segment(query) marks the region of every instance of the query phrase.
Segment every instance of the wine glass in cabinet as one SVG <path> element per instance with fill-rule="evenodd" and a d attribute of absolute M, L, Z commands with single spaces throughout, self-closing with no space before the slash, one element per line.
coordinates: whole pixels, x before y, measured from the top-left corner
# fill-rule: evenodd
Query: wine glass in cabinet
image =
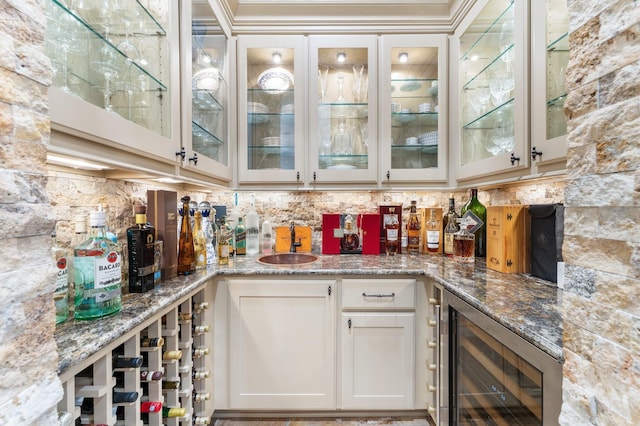
<path fill-rule="evenodd" d="M 452 46 L 452 56 L 457 59 L 458 73 L 453 77 L 459 79 L 453 87 L 458 87 L 460 103 L 459 108 L 452 110 L 452 122 L 461 123 L 454 138 L 458 140 L 457 178 L 461 180 L 490 175 L 512 172 L 520 173 L 529 167 L 528 144 L 528 110 L 527 79 L 528 60 L 527 31 L 515 31 L 514 29 L 527 27 L 528 2 L 508 0 L 484 0 L 476 3 L 455 33 Z"/>
<path fill-rule="evenodd" d="M 566 1 L 560 0 L 547 0 L 531 3 L 532 25 L 532 65 L 534 69 L 531 82 L 532 88 L 544 88 L 544 90 L 532 90 L 532 126 L 531 153 L 533 165 L 541 166 L 562 161 L 566 158 L 566 142 L 567 126 L 564 114 L 564 104 L 566 96 L 565 74 L 569 56 L 568 41 L 568 9 Z"/>
<path fill-rule="evenodd" d="M 228 183 L 231 179 L 229 131 L 229 112 L 228 101 L 229 97 L 228 72 L 229 57 L 228 46 L 228 36 L 224 28 L 216 17 L 216 13 L 208 2 L 200 0 L 181 3 L 184 9 L 182 27 L 190 28 L 190 32 L 186 31 L 181 34 L 183 46 L 191 47 L 182 56 L 184 74 L 192 77 L 182 82 L 183 99 L 182 120 L 183 143 L 182 166 L 181 175 L 189 172 L 210 175 Z"/>
<path fill-rule="evenodd" d="M 309 37 L 309 55 L 310 59 L 309 72 L 309 178 L 311 183 L 376 182 L 377 174 L 377 95 L 376 91 L 377 73 L 376 36 L 329 36 L 319 35 Z"/>
<path fill-rule="evenodd" d="M 286 183 L 296 185 L 302 184 L 304 180 L 303 160 L 304 156 L 303 132 L 305 120 L 304 92 L 305 51 L 305 40 L 303 36 L 239 36 L 238 44 L 238 182 L 242 184 L 251 184 L 258 185 L 270 182 Z"/>
<path fill-rule="evenodd" d="M 381 150 L 382 154 L 381 183 L 439 181 L 443 182 L 447 180 L 447 161 L 448 143 L 446 122 L 447 104 L 447 65 L 446 60 L 447 42 L 445 36 L 435 35 L 403 35 L 389 36 L 383 35 L 381 39 L 380 117 L 381 125 Z"/>

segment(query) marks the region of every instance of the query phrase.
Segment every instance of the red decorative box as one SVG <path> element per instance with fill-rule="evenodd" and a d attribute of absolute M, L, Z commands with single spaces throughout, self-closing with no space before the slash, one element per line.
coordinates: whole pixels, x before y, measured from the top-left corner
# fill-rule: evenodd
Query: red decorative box
<path fill-rule="evenodd" d="M 345 219 L 348 215 L 336 213 L 337 214 L 323 214 L 322 223 L 322 254 L 380 254 L 380 230 L 379 226 L 380 220 L 380 214 L 368 213 L 355 215 L 351 215 L 353 222 L 353 232 L 358 236 L 359 242 L 356 248 L 351 239 L 345 239 Z"/>

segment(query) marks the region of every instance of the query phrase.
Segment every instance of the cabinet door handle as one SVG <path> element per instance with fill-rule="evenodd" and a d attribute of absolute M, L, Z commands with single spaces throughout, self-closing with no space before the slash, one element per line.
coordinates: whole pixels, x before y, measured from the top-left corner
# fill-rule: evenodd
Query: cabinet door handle
<path fill-rule="evenodd" d="M 315 170 L 313 173 L 313 181 L 316 181 L 316 176 L 317 178 Z"/>
<path fill-rule="evenodd" d="M 332 292 L 332 286 L 329 285 L 328 288 L 328 295 L 331 296 Z"/>
<path fill-rule="evenodd" d="M 362 295 L 363 297 L 367 297 L 386 298 L 391 298 L 395 297 L 395 293 L 385 294 L 369 294 L 365 292 L 363 292 Z"/>
<path fill-rule="evenodd" d="M 352 320 L 350 319 L 348 319 L 347 324 L 349 329 L 353 328 L 352 327 Z"/>
<path fill-rule="evenodd" d="M 300 173 L 299 170 L 296 174 L 296 178 L 298 182 L 300 179 Z"/>
<path fill-rule="evenodd" d="M 512 166 L 516 164 L 515 163 L 520 161 L 520 157 L 515 156 L 515 154 L 513 153 L 511 153 L 510 161 Z"/>
<path fill-rule="evenodd" d="M 441 385 L 441 340 L 440 336 L 441 330 L 441 304 L 435 305 L 436 325 L 435 329 L 436 353 L 436 421 L 436 425 L 440 425 L 440 418 L 441 396 L 440 394 L 442 390 Z"/>

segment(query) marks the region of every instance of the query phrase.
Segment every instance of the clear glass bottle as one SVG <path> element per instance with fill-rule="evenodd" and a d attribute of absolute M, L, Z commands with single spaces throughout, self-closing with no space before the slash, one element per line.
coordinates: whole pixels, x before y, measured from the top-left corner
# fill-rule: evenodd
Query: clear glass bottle
<path fill-rule="evenodd" d="M 218 231 L 217 242 L 218 240 L 217 249 L 218 265 L 225 265 L 229 263 L 230 247 L 230 237 L 227 226 L 225 217 L 222 216 L 220 226 Z"/>
<path fill-rule="evenodd" d="M 417 215 L 417 202 L 414 200 L 411 201 L 409 219 L 407 225 L 407 234 L 408 242 L 407 240 L 408 253 L 411 255 L 416 255 L 420 253 L 420 221 Z"/>
<path fill-rule="evenodd" d="M 272 227 L 268 215 L 263 222 L 262 226 L 261 243 L 261 251 L 263 255 L 268 255 L 272 253 Z"/>
<path fill-rule="evenodd" d="M 236 255 L 246 255 L 247 252 L 246 230 L 242 217 L 238 217 L 237 225 L 235 227 L 235 237 L 236 251 Z"/>
<path fill-rule="evenodd" d="M 436 213 L 435 209 L 430 209 L 429 219 L 426 224 L 426 239 L 427 251 L 431 253 L 437 253 L 440 247 L 440 239 L 441 231 L 440 227 L 436 218 Z"/>
<path fill-rule="evenodd" d="M 106 236 L 105 227 L 106 220 L 104 211 L 99 210 L 90 213 L 90 237 L 74 249 L 75 302 L 74 303 L 75 309 L 74 318 L 79 319 L 90 319 L 102 317 L 120 311 L 121 307 L 121 279 L 122 250 L 119 244 L 115 243 Z"/>
<path fill-rule="evenodd" d="M 136 225 L 130 227 L 126 230 L 128 247 L 128 266 L 129 276 L 128 289 L 130 293 L 140 293 L 148 291 L 154 288 L 155 278 L 155 230 L 147 221 L 146 210 L 146 206 L 137 204 L 134 208 Z"/>
<path fill-rule="evenodd" d="M 216 227 L 215 222 L 211 220 L 211 213 L 215 218 L 215 209 L 212 209 L 210 202 L 204 201 L 199 203 L 198 208 L 202 216 L 202 228 L 205 236 L 206 244 L 206 265 L 215 264 L 216 250 Z"/>
<path fill-rule="evenodd" d="M 443 251 L 445 255 L 449 256 L 453 256 L 453 250 L 454 236 L 459 230 L 457 219 L 459 217 L 455 209 L 455 200 L 452 193 L 449 198 L 449 208 L 445 218 L 444 233 L 444 242 Z"/>
<path fill-rule="evenodd" d="M 195 259 L 196 269 L 202 269 L 206 267 L 207 263 L 207 258 L 206 237 L 204 231 L 202 227 L 202 213 L 199 209 L 194 212 L 194 220 L 193 239 Z"/>
<path fill-rule="evenodd" d="M 56 324 L 62 323 L 69 318 L 69 279 L 68 270 L 67 251 L 57 244 L 55 228 L 51 235 L 52 239 L 52 247 L 51 251 L 53 259 L 54 267 L 56 274 L 55 281 L 54 300 Z"/>
<path fill-rule="evenodd" d="M 466 204 L 461 208 L 461 216 L 466 218 L 469 232 L 473 233 L 475 237 L 475 257 L 486 257 L 486 219 L 487 211 L 485 206 L 477 199 L 478 191 L 476 188 L 472 188 L 470 198 Z"/>
<path fill-rule="evenodd" d="M 471 263 L 475 261 L 475 238 L 474 234 L 468 231 L 469 221 L 464 217 L 456 220 L 460 223 L 460 229 L 454 236 L 454 249 L 453 258 L 458 262 Z"/>
<path fill-rule="evenodd" d="M 246 216 L 246 255 L 257 255 L 259 252 L 259 216 L 255 208 L 255 199 L 254 194 L 251 194 L 251 198 L 249 210 Z"/>
<path fill-rule="evenodd" d="M 395 212 L 395 207 L 389 207 L 389 213 L 385 219 L 385 239 L 386 254 L 390 256 L 394 256 L 398 253 L 399 237 L 399 230 L 400 226 L 399 221 Z"/>
<path fill-rule="evenodd" d="M 189 208 L 190 196 L 185 196 L 181 198 L 181 200 L 183 206 L 181 212 L 182 212 L 181 227 L 179 239 L 177 273 L 179 275 L 187 275 L 195 273 L 196 268 L 195 261 L 195 251 L 192 231 L 189 213 Z"/>
<path fill-rule="evenodd" d="M 342 253 L 357 252 L 360 248 L 360 239 L 358 234 L 354 231 L 353 226 L 353 217 L 347 214 L 344 220 L 343 231 L 343 235 L 341 239 L 340 245 Z"/>

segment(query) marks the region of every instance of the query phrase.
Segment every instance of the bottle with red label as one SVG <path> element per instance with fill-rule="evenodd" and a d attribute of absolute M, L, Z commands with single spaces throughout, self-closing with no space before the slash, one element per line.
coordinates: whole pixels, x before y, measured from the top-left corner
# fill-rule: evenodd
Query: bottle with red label
<path fill-rule="evenodd" d="M 52 254 L 54 263 L 55 277 L 55 282 L 54 299 L 56 324 L 64 322 L 69 316 L 68 298 L 69 280 L 68 273 L 67 254 L 66 250 L 57 244 L 55 229 L 51 234 L 52 240 Z"/>
<path fill-rule="evenodd" d="M 74 249 L 75 303 L 74 319 L 91 319 L 98 318 L 118 312 L 121 308 L 121 279 L 122 250 L 119 244 L 107 238 L 105 227 L 106 220 L 104 211 L 99 210 L 90 213 L 90 237 Z"/>

